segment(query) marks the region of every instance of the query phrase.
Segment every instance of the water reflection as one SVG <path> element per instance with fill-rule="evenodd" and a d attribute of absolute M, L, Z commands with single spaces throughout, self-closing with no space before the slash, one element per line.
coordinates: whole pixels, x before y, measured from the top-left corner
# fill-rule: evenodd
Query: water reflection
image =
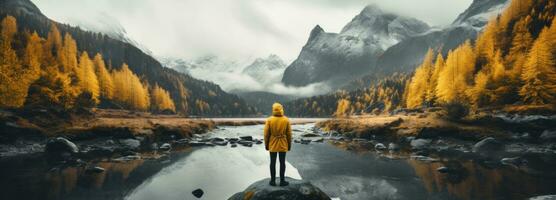
<path fill-rule="evenodd" d="M 200 188 L 206 192 L 202 199 L 226 199 L 233 194 L 244 189 L 251 183 L 268 176 L 268 154 L 261 144 L 251 147 L 200 147 L 172 153 L 167 159 L 132 160 L 125 162 L 97 161 L 88 164 L 105 168 L 105 173 L 87 173 L 84 167 L 73 167 L 54 170 L 40 156 L 0 159 L 0 186 L 3 190 L 0 194 L 0 199 L 167 199 L 193 199 L 191 191 Z M 302 178 L 310 181 L 332 197 L 339 197 L 343 200 L 382 199 L 440 199 L 444 200 L 457 199 L 469 200 L 474 199 L 522 199 L 533 196 L 553 193 L 556 178 L 533 176 L 516 169 L 505 167 L 495 169 L 484 167 L 472 161 L 445 161 L 429 163 L 408 159 L 407 153 L 381 155 L 369 150 L 373 148 L 364 143 L 355 144 L 347 142 L 325 143 L 294 144 L 292 151 L 287 154 L 287 175 L 296 178 Z M 228 137 L 251 136 L 261 139 L 263 125 L 238 127 L 226 127 L 214 131 L 208 137 Z M 294 136 L 299 136 L 311 129 L 312 125 L 294 125 Z M 448 166 L 457 173 L 440 174 L 436 169 L 443 166 Z M 160 158 L 157 153 L 145 157 Z"/>
<path fill-rule="evenodd" d="M 413 167 L 416 174 L 422 181 L 429 194 L 446 193 L 451 196 L 466 200 L 481 199 L 487 200 L 492 199 L 524 199 L 539 194 L 549 194 L 554 192 L 553 187 L 556 181 L 546 177 L 537 177 L 526 174 L 516 169 L 509 167 L 505 167 L 494 169 L 484 167 L 472 161 L 447 161 L 435 163 L 425 163 L 414 160 L 408 160 L 409 165 Z M 447 174 L 439 173 L 436 169 L 443 166 L 448 166 L 455 169 L 455 171 Z"/>
<path fill-rule="evenodd" d="M 246 147 L 228 148 L 230 147 L 215 147 L 199 149 L 184 159 L 166 168 L 159 173 L 148 180 L 129 195 L 126 199 L 142 200 L 159 199 L 166 199 L 170 200 L 191 197 L 191 191 L 201 187 L 205 192 L 203 199 L 226 199 L 237 192 L 241 191 L 254 182 L 261 179 L 269 176 L 268 167 L 269 162 L 268 154 L 261 145 L 250 148 Z M 286 163 L 287 170 L 285 175 L 295 178 L 300 179 L 301 177 L 296 169 L 291 164 Z"/>

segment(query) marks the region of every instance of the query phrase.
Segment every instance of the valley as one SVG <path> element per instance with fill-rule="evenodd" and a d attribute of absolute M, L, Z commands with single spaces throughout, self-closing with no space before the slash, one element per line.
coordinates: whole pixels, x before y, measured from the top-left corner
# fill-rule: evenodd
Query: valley
<path fill-rule="evenodd" d="M 85 10 L 74 19 L 61 17 L 65 9 L 54 9 L 42 0 L 0 0 L 0 154 L 2 199 L 254 199 L 305 199 L 295 195 L 311 195 L 315 199 L 447 199 L 451 200 L 498 199 L 551 199 L 556 195 L 552 187 L 556 182 L 556 71 L 556 2 L 548 0 L 471 0 L 459 9 L 460 14 L 441 23 L 439 14 L 431 13 L 429 18 L 420 19 L 418 11 L 405 13 L 393 7 L 402 7 L 385 1 L 368 4 L 349 2 L 334 4 L 323 1 L 309 8 L 306 2 L 274 2 L 272 6 L 262 6 L 256 1 L 224 2 L 215 7 L 204 2 L 176 2 L 175 9 L 153 1 L 135 2 L 128 5 L 102 1 L 97 5 L 85 8 L 87 3 L 76 3 Z M 303 181 L 277 187 L 268 184 L 268 140 L 282 138 L 281 148 L 287 149 L 286 176 Z M 117 9 L 122 12 L 93 14 L 90 9 Z M 170 27 L 162 35 L 150 36 L 156 27 Z M 313 22 L 328 14 L 339 17 L 329 22 Z M 300 10 L 308 12 L 307 19 L 294 19 Z M 279 124 L 285 136 L 271 136 Z M 136 17 L 146 10 L 152 19 Z M 423 6 L 439 0 L 427 0 Z M 280 9 L 292 11 L 286 16 Z"/>

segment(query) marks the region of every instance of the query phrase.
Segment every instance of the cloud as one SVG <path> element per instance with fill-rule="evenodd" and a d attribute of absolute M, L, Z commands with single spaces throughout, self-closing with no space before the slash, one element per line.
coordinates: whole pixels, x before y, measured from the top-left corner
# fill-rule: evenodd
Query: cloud
<path fill-rule="evenodd" d="M 149 0 L 88 0 L 84 1 L 66 0 L 31 0 L 48 16 L 61 22 L 72 23 L 94 19 L 101 13 L 108 13 L 122 24 L 131 38 L 149 49 L 157 56 L 170 56 L 191 59 L 208 54 L 213 54 L 223 58 L 241 59 L 263 57 L 275 53 L 289 62 L 294 60 L 307 39 L 310 31 L 316 24 L 320 24 L 326 31 L 337 32 L 368 4 L 376 3 L 387 10 L 422 19 L 433 25 L 447 25 L 470 4 L 472 0 L 370 0 L 212 0 L 167 0 L 163 1 Z"/>

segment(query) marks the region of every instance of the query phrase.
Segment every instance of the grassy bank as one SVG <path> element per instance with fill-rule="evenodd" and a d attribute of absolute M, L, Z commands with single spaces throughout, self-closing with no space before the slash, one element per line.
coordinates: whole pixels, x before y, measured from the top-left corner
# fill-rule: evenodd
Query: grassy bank
<path fill-rule="evenodd" d="M 199 134 L 204 133 L 214 128 L 216 125 L 212 120 L 192 119 L 176 115 L 157 115 L 144 112 L 137 112 L 121 110 L 96 110 L 89 113 L 82 113 L 78 114 L 72 113 L 60 113 L 53 111 L 42 111 L 24 112 L 4 111 L 0 112 L 0 142 L 12 142 L 18 139 L 42 139 L 55 136 L 63 136 L 79 140 L 92 139 L 99 137 L 109 137 L 124 138 L 140 136 L 151 138 L 158 138 L 171 137 L 184 138 L 189 137 L 194 134 Z"/>
<path fill-rule="evenodd" d="M 404 137 L 414 136 L 420 138 L 449 137 L 467 140 L 476 140 L 488 137 L 494 137 L 500 139 L 505 139 L 509 137 L 511 132 L 519 132 L 526 131 L 534 136 L 538 136 L 543 131 L 550 128 L 550 122 L 534 123 L 528 122 L 514 123 L 505 121 L 488 115 L 476 116 L 472 118 L 461 120 L 450 120 L 446 119 L 435 112 L 425 112 L 421 113 L 417 113 L 393 115 L 378 115 L 380 116 L 372 115 L 360 116 L 345 118 L 337 118 L 331 119 L 317 123 L 317 127 L 321 128 L 326 131 L 335 131 L 348 137 L 361 138 L 369 139 L 375 137 L 381 137 L 393 139 L 397 139 Z"/>

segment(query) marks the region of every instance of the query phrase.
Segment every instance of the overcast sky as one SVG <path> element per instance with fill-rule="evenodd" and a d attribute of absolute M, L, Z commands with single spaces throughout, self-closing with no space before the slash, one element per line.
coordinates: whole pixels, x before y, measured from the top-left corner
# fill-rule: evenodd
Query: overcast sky
<path fill-rule="evenodd" d="M 96 22 L 98 18 L 103 18 L 104 24 L 108 18 L 111 24 L 117 21 L 125 28 L 130 38 L 142 44 L 157 56 L 178 57 L 189 59 L 205 55 L 214 55 L 227 59 L 247 62 L 258 57 L 265 57 L 273 52 L 289 63 L 295 59 L 308 38 L 310 30 L 318 23 L 328 32 L 337 32 L 368 4 L 375 3 L 385 10 L 420 19 L 434 26 L 444 26 L 449 24 L 470 5 L 472 0 L 78 0 L 33 0 L 44 14 L 57 21 L 72 24 L 91 24 Z"/>

